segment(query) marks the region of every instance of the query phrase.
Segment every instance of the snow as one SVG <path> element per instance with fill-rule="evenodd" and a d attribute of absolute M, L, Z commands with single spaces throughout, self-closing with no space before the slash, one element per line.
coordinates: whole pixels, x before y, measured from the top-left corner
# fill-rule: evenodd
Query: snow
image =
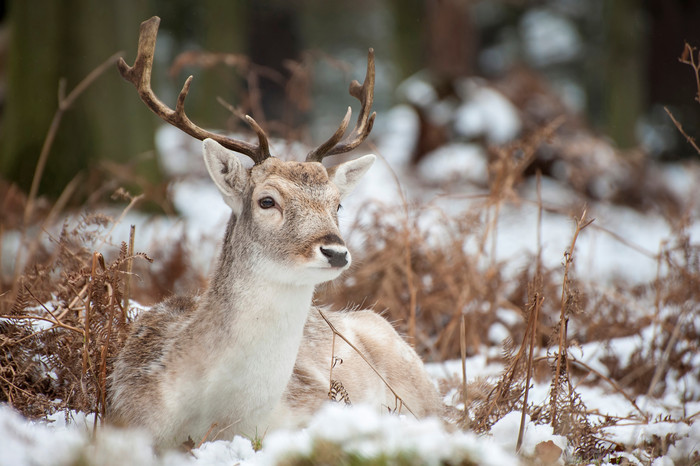
<path fill-rule="evenodd" d="M 338 455 L 358 455 L 366 459 L 409 455 L 422 465 L 469 460 L 479 464 L 518 464 L 515 449 L 521 414 L 512 412 L 495 424 L 488 435 L 476 436 L 434 419 L 416 420 L 409 416 L 381 415 L 364 406 L 345 407 L 328 403 L 303 430 L 284 430 L 261 433 L 263 450 L 254 452 L 250 439 L 237 437 L 230 441 L 207 442 L 186 455 L 172 452 L 156 455 L 145 432 L 99 428 L 93 439 L 93 418 L 79 413 L 58 413 L 45 422 L 28 421 L 4 405 L 0 405 L 0 465 L 127 464 L 158 465 L 276 464 L 287 458 L 321 454 L 320 448 L 331 448 Z M 439 244 L 444 228 L 439 220 L 479 207 L 483 216 L 496 213 L 478 199 L 459 195 L 484 194 L 489 174 L 485 149 L 472 141 L 482 138 L 497 145 L 517 138 L 522 126 L 517 109 L 498 91 L 479 79 L 465 79 L 456 86 L 462 103 L 440 102 L 427 77 L 416 75 L 399 89 L 411 103 L 420 108 L 433 106 L 432 118 L 450 122 L 461 139 L 426 154 L 414 170 L 410 160 L 419 126 L 417 111 L 409 105 L 397 106 L 383 115 L 384 132 L 376 136 L 379 159 L 344 205 L 340 225 L 347 238 L 354 215 L 372 215 L 367 206 L 373 203 L 394 207 L 391 220 L 402 221 L 404 203 L 429 204 L 433 207 L 416 213 L 419 225 L 429 233 L 430 240 Z M 180 218 L 150 216 L 132 211 L 117 227 L 109 240 L 114 245 L 128 238 L 129 225 L 137 224 L 136 251 L 149 251 L 155 246 L 183 240 L 195 254 L 197 267 L 208 273 L 230 212 L 213 184 L 207 179 L 199 143 L 167 126 L 157 132 L 157 143 L 166 172 L 176 177 L 169 189 Z M 577 240 L 574 265 L 577 277 L 603 289 L 615 281 L 644 286 L 654 279 L 659 269 L 655 256 L 663 245 L 673 242 L 673 229 L 661 214 L 645 213 L 601 201 L 588 203 L 588 217 L 597 219 Z M 576 387 L 590 411 L 623 418 L 637 416 L 636 420 L 605 429 L 611 439 L 640 449 L 655 437 L 675 436 L 676 441 L 664 456 L 642 463 L 642 452 L 616 454 L 634 464 L 666 465 L 685 460 L 700 451 L 700 416 L 696 415 L 691 423 L 668 422 L 665 417 L 681 418 L 700 411 L 700 403 L 686 402 L 684 394 L 697 398 L 700 385 L 693 370 L 683 377 L 668 376 L 665 393 L 658 399 L 639 396 L 634 400 L 649 422 L 638 420 L 640 414 L 628 399 L 604 382 Z M 581 203 L 579 194 L 555 178 L 542 178 L 543 213 L 539 240 L 537 192 L 532 179 L 518 187 L 518 200 L 502 202 L 490 260 L 504 262 L 505 278 L 514 278 L 538 251 L 539 242 L 545 267 L 560 267 L 574 229 L 570 206 Z M 536 10 L 523 19 L 527 49 L 541 64 L 570 59 L 578 52 L 576 32 L 566 20 Z M 610 375 L 602 357 L 613 354 L 624 366 L 636 351 L 648 349 L 659 330 L 651 324 L 636 335 L 570 348 L 570 357 L 585 363 L 603 376 Z M 513 309 L 497 309 L 498 322 L 491 327 L 487 336 L 491 344 L 466 360 L 468 380 L 497 377 L 503 369 L 499 344 L 509 335 L 508 328 L 523 320 Z M 681 199 L 698 199 L 698 170 L 677 164 L 664 166 L 659 179 Z M 551 428 L 527 420 L 521 454 L 532 457 L 538 444 L 549 441 L 570 454 L 565 438 L 553 434 Z M 435 381 L 462 376 L 461 360 L 426 365 Z M 11 261 L 19 243 L 18 232 L 8 231 L 2 235 L 2 270 L 13 270 Z M 626 174 L 610 172 L 594 188 L 599 199 L 605 199 L 616 181 Z M 544 403 L 549 395 L 549 384 L 533 382 L 529 397 L 532 403 Z M 687 228 L 691 243 L 700 242 L 700 222 L 693 216 Z M 606 166 L 613 154 L 602 147 L 590 154 L 599 165 Z M 303 148 L 274 142 L 274 148 L 292 156 L 303 152 Z M 686 362 L 694 368 L 700 366 L 700 356 L 690 353 Z M 476 241 L 466 241 L 465 250 L 478 255 Z M 353 234 L 356 247 L 372 239 Z M 458 397 L 454 391 L 444 399 L 452 407 Z M 662 313 L 678 313 L 678 309 L 662 309 Z M 700 317 L 689 313 L 687 322 Z M 543 349 L 538 356 L 550 356 Z"/>
<path fill-rule="evenodd" d="M 552 431 L 552 427 L 548 425 L 537 425 L 531 422 L 530 417 L 526 415 L 524 435 L 520 451 L 524 455 L 530 457 L 534 456 L 536 446 L 541 443 L 551 441 L 564 452 L 567 446 L 566 438 L 558 435 L 554 435 Z M 491 429 L 491 435 L 499 445 L 507 451 L 515 451 L 521 420 L 521 413 L 515 411 L 509 413 L 496 423 Z"/>
<path fill-rule="evenodd" d="M 572 21 L 547 9 L 530 9 L 522 18 L 520 25 L 525 51 L 531 63 L 541 66 L 570 61 L 578 57 L 582 49 L 582 41 Z"/>
<path fill-rule="evenodd" d="M 474 184 L 483 184 L 488 178 L 487 156 L 482 146 L 476 144 L 460 143 L 451 143 L 443 146 L 425 155 L 418 165 L 418 169 L 426 181 L 440 185 L 456 181 L 464 181 Z"/>
<path fill-rule="evenodd" d="M 520 132 L 521 124 L 517 109 L 506 97 L 496 90 L 490 87 L 482 80 L 475 78 L 463 78 L 456 83 L 456 90 L 463 103 L 457 110 L 454 125 L 457 133 L 468 138 L 475 138 L 483 136 L 491 143 L 502 144 L 513 140 Z"/>
<path fill-rule="evenodd" d="M 120 464 L 159 465 L 212 465 L 239 464 L 273 465 L 294 457 L 308 457 L 319 452 L 321 447 L 337 449 L 337 454 L 355 455 L 366 460 L 382 457 L 396 458 L 407 454 L 421 464 L 436 465 L 470 460 L 481 465 L 518 464 L 515 454 L 491 439 L 459 431 L 448 431 L 442 422 L 436 419 L 416 420 L 409 416 L 381 415 L 368 405 L 348 407 L 329 402 L 316 415 L 306 429 L 291 431 L 282 430 L 268 433 L 263 440 L 264 449 L 258 452 L 253 451 L 250 439 L 236 437 L 231 441 L 207 442 L 187 455 L 174 452 L 167 452 L 156 455 L 146 434 L 138 431 L 100 428 L 93 439 L 90 428 L 80 420 L 66 425 L 53 425 L 42 422 L 29 422 L 6 406 L 0 406 L 0 437 L 3 449 L 0 458 L 0 466 L 33 465 L 68 465 L 83 461 L 87 464 L 103 465 Z M 550 437 L 546 433 L 542 436 L 530 435 L 525 437 L 534 443 L 541 437 Z"/>

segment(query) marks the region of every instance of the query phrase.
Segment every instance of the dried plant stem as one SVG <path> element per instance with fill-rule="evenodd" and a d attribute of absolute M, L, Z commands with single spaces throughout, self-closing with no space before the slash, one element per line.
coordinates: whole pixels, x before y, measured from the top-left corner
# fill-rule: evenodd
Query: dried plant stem
<path fill-rule="evenodd" d="M 0 318 L 4 319 L 13 320 L 36 320 L 48 322 L 55 325 L 55 326 L 81 334 L 85 333 L 81 329 L 65 324 L 55 319 L 51 319 L 39 316 L 26 316 L 4 315 L 0 315 Z M 37 332 L 29 336 L 31 337 L 41 332 Z M 45 329 L 45 331 L 50 329 Z"/>
<path fill-rule="evenodd" d="M 90 326 L 90 317 L 92 304 L 93 288 L 97 265 L 97 252 L 94 252 L 92 258 L 92 263 L 88 289 L 88 297 L 87 295 L 84 317 L 84 322 L 83 326 L 85 331 L 83 341 L 82 368 L 82 374 L 84 378 L 87 373 L 89 360 Z"/>
<path fill-rule="evenodd" d="M 540 294 L 536 292 L 533 298 L 533 304 L 530 315 L 527 332 L 529 332 L 529 351 L 526 370 L 526 381 L 518 437 L 516 444 L 516 452 L 519 452 L 522 445 L 524 434 L 527 409 L 530 384 L 532 373 L 534 350 L 540 308 L 544 300 L 544 296 L 540 296 Z"/>
<path fill-rule="evenodd" d="M 679 131 L 685 138 L 690 145 L 700 154 L 700 148 L 693 137 L 689 136 L 684 130 L 681 124 L 676 119 L 668 108 L 664 106 L 664 109 L 669 116 L 676 127 Z"/>
<path fill-rule="evenodd" d="M 51 123 L 38 159 L 24 213 L 24 226 L 27 226 L 33 210 L 35 200 L 51 147 L 53 143 L 64 113 L 70 108 L 78 97 L 103 73 L 114 65 L 123 53 L 121 51 L 114 54 L 92 71 L 66 96 L 65 93 L 65 81 L 61 80 L 59 84 L 58 99 L 58 106 Z"/>
<path fill-rule="evenodd" d="M 62 323 L 61 320 L 54 315 L 51 310 L 48 309 L 33 293 L 29 288 L 25 286 L 25 291 L 53 318 L 50 319 L 38 316 L 11 316 L 13 315 L 0 316 L 0 318 L 14 319 L 40 320 L 49 322 L 59 327 L 76 332 L 81 334 L 85 333 L 81 329 Z"/>
<path fill-rule="evenodd" d="M 206 441 L 209 436 L 215 427 L 219 426 L 218 425 L 217 423 L 213 423 L 207 431 L 196 447 L 197 449 L 201 447 Z"/>
<path fill-rule="evenodd" d="M 75 296 L 71 301 L 67 307 L 60 312 L 59 319 L 63 317 L 75 306 L 78 301 L 85 303 L 85 298 L 83 295 L 87 292 L 88 288 L 88 283 L 77 293 L 74 288 Z"/>
<path fill-rule="evenodd" d="M 538 169 L 536 173 L 536 183 L 537 201 L 538 209 L 536 238 L 537 236 L 537 257 L 535 277 L 537 286 L 539 287 L 541 283 L 540 281 L 541 277 L 542 263 L 542 231 L 543 209 L 542 192 L 541 179 L 542 175 L 541 170 Z M 537 292 L 542 291 L 538 289 Z"/>
<path fill-rule="evenodd" d="M 21 392 L 30 397 L 34 397 L 35 395 L 19 387 L 4 377 L 0 376 L 0 379 L 15 389 Z M 12 405 L 11 399 L 10 401 L 10 405 Z"/>
<path fill-rule="evenodd" d="M 417 291 L 414 281 L 413 265 L 411 255 L 412 246 L 411 237 L 409 206 L 399 178 L 397 174 L 384 158 L 379 154 L 379 150 L 373 143 L 369 142 L 370 148 L 385 164 L 393 178 L 401 201 L 402 208 L 404 212 L 403 227 L 404 263 L 406 276 L 406 280 L 409 293 L 409 308 L 408 329 L 409 343 L 413 348 L 415 345 L 416 329 Z"/>
<path fill-rule="evenodd" d="M 410 231 L 408 223 L 408 212 L 406 207 L 403 236 L 404 238 L 405 263 L 406 279 L 409 292 L 409 320 L 408 324 L 409 334 L 409 342 L 411 346 L 415 346 L 416 330 L 416 318 L 417 296 L 417 290 L 414 282 L 413 269 L 411 255 L 411 246 Z"/>
<path fill-rule="evenodd" d="M 693 54 L 697 48 L 691 46 L 686 42 L 684 45 L 684 50 L 679 60 L 681 63 L 689 65 L 693 69 L 696 82 L 697 90 L 696 98 L 694 99 L 700 103 L 700 52 L 698 55 L 698 63 L 695 62 L 695 58 Z"/>
<path fill-rule="evenodd" d="M 498 240 L 498 227 L 499 223 L 502 200 L 499 195 L 499 198 L 496 203 L 493 209 L 493 216 L 491 219 L 492 223 L 487 230 L 490 234 L 492 241 L 491 240 L 490 257 L 490 263 L 491 267 L 495 267 L 496 265 L 497 248 Z"/>
<path fill-rule="evenodd" d="M 579 360 L 574 358 L 570 358 L 570 361 L 575 364 L 580 366 L 586 370 L 604 380 L 610 384 L 613 388 L 617 392 L 624 396 L 637 411 L 646 419 L 647 415 L 642 411 L 636 403 L 634 399 L 631 397 L 614 381 L 587 364 Z"/>
<path fill-rule="evenodd" d="M 678 339 L 682 325 L 686 312 L 684 311 L 679 315 L 668 342 L 662 354 L 661 361 L 657 361 L 655 370 L 651 381 L 647 390 L 646 397 L 650 398 L 656 386 L 659 382 L 667 367 L 670 354 Z"/>
<path fill-rule="evenodd" d="M 569 294 L 569 273 L 570 267 L 573 262 L 573 253 L 577 239 L 582 230 L 591 224 L 596 219 L 586 220 L 587 210 L 588 209 L 584 208 L 581 218 L 576 220 L 576 228 L 569 248 L 564 254 L 565 259 L 564 268 L 565 266 L 562 288 L 559 324 L 558 351 L 556 358 L 556 367 L 550 400 L 552 409 L 551 422 L 555 433 L 558 433 L 557 418 L 557 404 L 558 392 L 561 378 L 564 372 L 564 364 L 567 364 L 567 360 L 568 347 L 566 338 L 568 318 L 567 305 Z"/>
<path fill-rule="evenodd" d="M 465 429 L 469 429 L 470 423 L 469 411 L 467 401 L 467 388 L 466 365 L 466 326 L 464 314 L 463 316 L 462 314 L 460 324 L 460 350 L 462 374 L 462 397 L 464 405 L 462 427 Z"/>
<path fill-rule="evenodd" d="M 329 393 L 331 393 L 333 385 L 333 376 L 332 376 L 334 365 L 335 367 L 335 345 L 336 333 L 334 332 L 333 331 L 332 340 L 331 357 L 329 373 Z"/>
<path fill-rule="evenodd" d="M 130 230 L 129 241 L 127 255 L 128 255 L 124 294 L 123 311 L 121 317 L 121 321 L 122 325 L 126 324 L 127 312 L 128 314 L 130 303 L 131 281 L 133 270 L 133 260 L 135 236 L 135 225 L 131 225 Z"/>
<path fill-rule="evenodd" d="M 24 211 L 22 224 L 20 245 L 16 253 L 14 275 L 14 282 L 19 283 L 16 279 L 19 275 L 23 262 L 22 255 L 28 252 L 27 258 L 31 258 L 37 247 L 36 242 L 27 249 L 27 229 L 32 216 L 39 187 L 52 145 L 54 141 L 64 113 L 71 108 L 75 101 L 98 77 L 115 64 L 122 52 L 117 52 L 111 56 L 87 75 L 66 97 L 65 92 L 65 80 L 60 79 L 58 90 L 58 106 L 51 122 L 38 158 Z M 59 210 L 77 185 L 76 177 L 66 187 L 51 212 L 54 213 Z M 52 217 L 50 213 L 42 224 L 42 229 Z M 17 290 L 13 288 L 15 295 Z"/>
<path fill-rule="evenodd" d="M 399 407 L 405 407 L 407 411 L 417 418 L 417 417 L 413 412 L 388 382 L 358 348 L 353 344 L 340 332 L 336 328 L 319 308 L 315 308 L 334 334 L 341 338 L 347 344 L 361 357 L 381 380 L 394 396 Z"/>
<path fill-rule="evenodd" d="M 113 222 L 112 226 L 108 232 L 104 235 L 100 243 L 99 242 L 95 249 L 100 249 L 107 241 L 115 229 L 123 220 L 126 215 L 138 202 L 144 198 L 145 194 L 141 194 L 133 197 L 117 219 Z"/>
<path fill-rule="evenodd" d="M 99 410 L 101 425 L 104 423 L 106 406 L 106 390 L 107 368 L 107 356 L 111 342 L 112 326 L 115 308 L 115 296 L 114 291 L 110 285 L 109 292 L 109 315 L 107 325 L 107 329 L 106 340 L 103 344 L 101 350 L 100 372 L 99 389 L 100 387 L 99 407 L 96 407 L 96 414 L 95 418 L 97 419 L 97 411 Z"/>

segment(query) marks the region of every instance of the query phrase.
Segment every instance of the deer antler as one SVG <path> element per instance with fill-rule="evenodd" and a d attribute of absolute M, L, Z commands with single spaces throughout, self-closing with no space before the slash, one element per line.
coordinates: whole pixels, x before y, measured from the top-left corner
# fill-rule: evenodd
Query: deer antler
<path fill-rule="evenodd" d="M 374 50 L 370 47 L 368 55 L 367 69 L 365 79 L 361 86 L 356 79 L 351 82 L 349 90 L 350 95 L 358 99 L 361 103 L 361 108 L 356 125 L 348 137 L 341 141 L 351 118 L 352 111 L 349 106 L 346 114 L 337 131 L 323 144 L 309 153 L 305 161 L 315 161 L 319 162 L 326 156 L 348 152 L 355 148 L 364 141 L 371 131 L 377 112 L 370 113 L 373 101 L 373 96 L 375 76 L 374 59 Z"/>
<path fill-rule="evenodd" d="M 162 119 L 197 139 L 202 140 L 209 138 L 213 139 L 228 149 L 248 156 L 257 164 L 270 157 L 268 140 L 266 134 L 253 118 L 247 115 L 245 117 L 246 121 L 257 134 L 259 141 L 258 145 L 234 139 L 207 131 L 194 124 L 186 115 L 184 109 L 184 103 L 194 76 L 188 76 L 178 97 L 174 111 L 157 98 L 151 88 L 151 76 L 157 33 L 160 21 L 159 17 L 155 16 L 141 23 L 140 29 L 137 56 L 133 66 L 128 66 L 122 57 L 117 64 L 122 77 L 133 84 L 136 88 L 142 101 L 157 115 Z"/>

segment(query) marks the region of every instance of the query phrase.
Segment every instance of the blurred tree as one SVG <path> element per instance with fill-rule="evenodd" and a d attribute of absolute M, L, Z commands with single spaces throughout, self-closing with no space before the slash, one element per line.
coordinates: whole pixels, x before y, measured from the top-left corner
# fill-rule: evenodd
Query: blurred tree
<path fill-rule="evenodd" d="M 605 132 L 611 136 L 618 146 L 625 148 L 635 147 L 638 143 L 636 135 L 636 125 L 646 105 L 644 98 L 646 81 L 643 77 L 644 51 L 643 47 L 644 29 L 642 4 L 639 0 L 616 0 L 612 2 L 605 2 L 603 11 L 605 43 L 605 72 L 603 77 L 604 103 L 605 101 L 603 121 Z"/>
<path fill-rule="evenodd" d="M 147 4 L 138 0 L 107 2 L 99 0 L 34 0 L 10 2 L 7 19 L 10 31 L 7 95 L 0 135 L 0 167 L 4 176 L 16 182 L 27 191 L 30 185 L 39 153 L 57 105 L 58 80 L 65 78 L 67 91 L 71 90 L 93 69 L 118 50 L 124 50 L 127 60 L 133 60 L 139 23 L 147 17 Z M 64 116 L 51 152 L 39 192 L 55 196 L 81 170 L 103 159 L 125 162 L 152 148 L 154 119 L 138 109 L 142 105 L 114 68 L 102 76 L 84 93 Z M 157 173 L 155 160 L 151 158 L 142 169 L 142 173 L 155 177 Z"/>
<path fill-rule="evenodd" d="M 426 26 L 424 22 L 425 12 L 425 0 L 390 0 L 392 16 L 395 23 L 394 30 L 395 58 L 401 77 L 406 78 L 424 67 L 424 61 L 426 52 L 424 44 L 424 38 Z"/>
<path fill-rule="evenodd" d="M 427 27 L 426 36 L 428 69 L 442 80 L 453 81 L 457 78 L 472 75 L 474 71 L 478 46 L 478 35 L 471 17 L 471 6 L 468 1 L 460 0 L 427 0 L 426 4 L 427 14 Z"/>
<path fill-rule="evenodd" d="M 243 68 L 227 65 L 222 59 L 211 61 L 206 64 L 199 62 L 192 55 L 190 59 L 183 55 L 188 53 L 237 54 L 246 55 L 248 23 L 248 8 L 244 0 L 231 0 L 224 2 L 209 0 L 194 2 L 190 0 L 155 0 L 155 10 L 161 18 L 159 52 L 161 75 L 155 77 L 168 104 L 172 106 L 181 87 L 188 76 L 193 74 L 194 78 L 186 105 L 187 114 L 200 126 L 214 128 L 223 128 L 231 113 L 216 101 L 218 96 L 235 106 L 241 105 L 242 91 L 246 76 Z M 179 58 L 183 58 L 181 71 L 174 73 L 172 66 Z"/>

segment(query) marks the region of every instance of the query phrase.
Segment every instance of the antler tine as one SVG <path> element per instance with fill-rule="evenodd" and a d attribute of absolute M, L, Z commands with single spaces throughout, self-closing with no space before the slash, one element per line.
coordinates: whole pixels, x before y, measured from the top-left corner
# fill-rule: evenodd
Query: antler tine
<path fill-rule="evenodd" d="M 376 113 L 369 114 L 372 106 L 375 76 L 374 57 L 374 50 L 370 48 L 368 54 L 367 69 L 365 79 L 362 85 L 357 81 L 353 80 L 350 85 L 349 94 L 359 100 L 361 104 L 361 109 L 355 127 L 348 137 L 341 141 L 341 139 L 347 128 L 351 114 L 351 109 L 349 108 L 344 119 L 339 128 L 330 139 L 317 148 L 311 151 L 307 156 L 306 161 L 315 161 L 319 162 L 326 156 L 349 152 L 361 144 L 367 137 L 372 129 Z"/>
<path fill-rule="evenodd" d="M 194 124 L 186 115 L 184 109 L 184 102 L 190 88 L 193 77 L 188 77 L 178 97 L 175 110 L 170 108 L 157 98 L 151 87 L 151 77 L 157 33 L 161 19 L 155 16 L 141 23 L 140 29 L 137 56 L 133 66 L 127 65 L 123 58 L 119 59 L 117 65 L 122 77 L 133 84 L 136 88 L 142 101 L 160 118 L 195 138 L 201 140 L 208 138 L 213 139 L 228 149 L 248 156 L 257 164 L 270 157 L 268 140 L 262 128 L 250 117 L 246 116 L 246 120 L 258 136 L 259 141 L 258 145 L 234 139 L 218 134 L 207 131 Z"/>
<path fill-rule="evenodd" d="M 346 114 L 339 127 L 333 135 L 327 141 L 317 148 L 310 152 L 307 156 L 306 161 L 316 161 L 320 162 L 328 153 L 332 148 L 336 146 L 343 136 L 349 124 L 352 113 L 351 107 L 348 107 Z"/>

